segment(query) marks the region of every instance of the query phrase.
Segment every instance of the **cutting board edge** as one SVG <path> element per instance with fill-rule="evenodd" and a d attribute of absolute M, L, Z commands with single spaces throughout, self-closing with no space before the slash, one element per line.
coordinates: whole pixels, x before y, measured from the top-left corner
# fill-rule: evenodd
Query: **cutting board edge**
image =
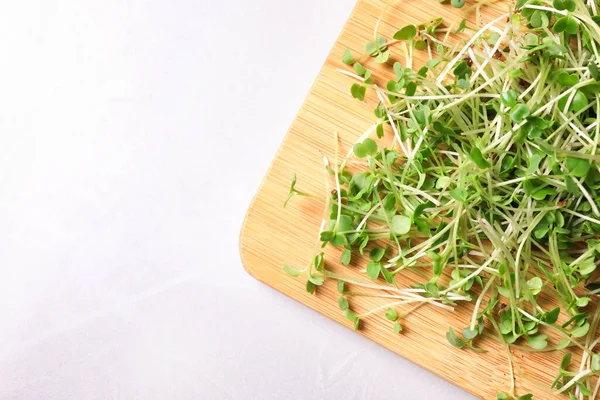
<path fill-rule="evenodd" d="M 448 383 L 461 389 L 477 398 L 481 398 L 481 394 L 476 392 L 475 387 L 466 385 L 459 385 L 439 371 L 429 367 L 428 363 L 422 362 L 418 359 L 412 359 L 400 353 L 385 341 L 376 336 L 370 336 L 362 330 L 354 330 L 347 324 L 342 323 L 320 309 L 315 304 L 303 302 L 297 292 L 286 292 L 269 283 L 261 274 L 264 270 L 251 268 L 250 263 L 246 261 L 247 245 L 247 241 L 246 237 L 247 231 L 246 227 L 250 222 L 252 210 L 252 206 L 266 179 L 263 179 L 246 215 L 244 219 L 240 233 L 240 243 L 239 248 L 241 261 L 245 271 L 253 278 L 284 296 L 295 301 L 299 304 L 310 309 L 314 312 L 343 327 L 351 333 L 357 334 L 371 341 L 409 362 L 421 368 L 438 377 Z M 272 168 L 269 167 L 266 177 Z"/>
<path fill-rule="evenodd" d="M 320 309 L 314 304 L 303 302 L 297 292 L 285 292 L 274 285 L 270 284 L 268 280 L 264 279 L 260 272 L 262 270 L 252 268 L 245 258 L 247 250 L 246 247 L 246 226 L 252 217 L 251 210 L 254 198 L 251 203 L 250 208 L 245 217 L 242 226 L 240 234 L 240 257 L 245 271 L 253 278 L 284 296 L 293 300 L 299 304 L 310 309 L 314 312 L 343 327 L 351 333 L 357 334 L 371 341 L 409 362 L 421 368 L 438 377 L 448 383 L 461 389 L 477 398 L 481 398 L 481 394 L 477 392 L 473 386 L 463 385 L 459 385 L 444 375 L 439 371 L 429 367 L 429 364 L 416 359 L 412 359 L 400 353 L 385 341 L 381 340 L 378 336 L 370 336 L 361 330 L 354 330 L 347 324 L 341 323 L 327 313 Z M 258 195 L 265 180 L 260 184 L 257 194 Z"/>
<path fill-rule="evenodd" d="M 401 354 L 390 345 L 376 337 L 371 336 L 360 330 L 354 330 L 348 325 L 336 320 L 333 316 L 320 310 L 315 304 L 307 303 L 302 300 L 297 291 L 285 292 L 269 282 L 263 274 L 268 272 L 266 267 L 254 266 L 247 258 L 251 249 L 248 227 L 257 216 L 253 214 L 256 203 L 270 175 L 274 173 L 273 169 L 291 134 L 292 127 L 306 105 L 309 97 L 327 65 L 327 61 L 331 57 L 335 47 L 347 26 L 357 11 L 361 1 L 357 0 L 329 51 L 324 59 L 321 67 L 290 124 L 271 161 L 248 207 L 241 226 L 238 245 L 241 263 L 244 269 L 250 276 L 266 286 L 323 316 L 329 320 L 342 326 L 352 333 L 360 335 L 413 364 L 476 397 L 481 398 L 474 387 L 458 384 L 435 369 L 429 368 L 427 363 L 423 363 Z"/>
<path fill-rule="evenodd" d="M 268 179 L 276 173 L 277 164 L 288 142 L 293 136 L 292 130 L 298 117 L 303 111 L 307 105 L 307 101 L 327 67 L 327 62 L 332 56 L 333 51 L 348 25 L 353 18 L 361 1 L 357 1 L 348 17 L 340 34 L 332 46 L 313 82 L 274 155 L 250 203 L 241 226 L 239 237 L 239 249 L 241 262 L 246 272 L 253 278 L 287 297 L 292 299 L 318 313 L 352 331 L 353 329 L 335 316 L 327 312 L 326 308 L 319 307 L 317 303 L 306 299 L 306 292 L 301 288 L 289 290 L 282 286 L 278 285 L 276 281 L 269 280 L 273 266 L 262 265 L 251 260 L 254 256 L 251 251 L 257 242 L 251 235 L 255 233 L 253 228 L 260 224 L 261 213 L 257 208 L 257 203 L 260 204 L 261 196 L 266 185 L 270 183 Z M 453 385 L 478 398 L 483 398 L 478 386 L 469 384 L 442 370 L 431 368 L 430 364 L 418 358 L 412 358 L 409 353 L 404 353 L 387 341 L 383 340 L 378 336 L 369 334 L 369 332 L 359 330 L 354 332 L 372 341 L 412 363 L 437 376 Z M 288 276 L 283 273 L 279 267 L 281 276 Z"/>
<path fill-rule="evenodd" d="M 299 115 L 305 107 L 308 99 L 323 72 L 326 67 L 327 60 L 331 58 L 336 45 L 339 41 L 349 21 L 351 21 L 357 11 L 360 1 L 357 0 L 345 21 L 340 32 L 331 46 L 317 74 L 305 96 L 293 119 L 277 149 L 249 205 L 243 220 L 239 236 L 239 249 L 241 262 L 246 272 L 254 278 L 270 287 L 274 288 L 274 286 L 270 285 L 260 277 L 256 270 L 254 270 L 246 259 L 245 249 L 247 241 L 246 237 L 248 224 L 257 199 L 260 194 L 267 179 L 273 172 L 273 168 L 280 154 L 283 150 L 284 145 L 290 136 L 292 128 Z M 278 290 L 281 293 L 287 296 L 287 294 Z"/>

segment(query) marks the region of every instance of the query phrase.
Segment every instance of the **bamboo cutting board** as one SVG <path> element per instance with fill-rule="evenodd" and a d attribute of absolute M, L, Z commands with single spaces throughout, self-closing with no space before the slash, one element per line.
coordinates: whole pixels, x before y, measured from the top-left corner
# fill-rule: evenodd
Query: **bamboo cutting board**
<path fill-rule="evenodd" d="M 364 103 L 352 98 L 348 91 L 353 79 L 338 72 L 335 68 L 349 68 L 340 61 L 343 51 L 347 48 L 360 55 L 366 42 L 372 39 L 374 26 L 386 3 L 380 0 L 359 0 L 292 125 L 247 213 L 240 239 L 241 257 L 246 270 L 257 279 L 351 329 L 351 322 L 345 319 L 337 304 L 338 295 L 334 282 L 328 282 L 312 296 L 304 290 L 305 278 L 292 278 L 282 272 L 281 264 L 289 264 L 302 268 L 310 262 L 318 247 L 318 232 L 325 204 L 321 201 L 297 197 L 284 209 L 282 205 L 287 196 L 291 179 L 296 172 L 298 179 L 297 189 L 321 195 L 325 189 L 323 154 L 332 160 L 334 152 L 334 130 L 340 135 L 340 154 L 346 154 L 356 139 L 374 123 L 373 109 L 377 102 L 376 96 L 369 92 Z M 510 383 L 507 354 L 501 344 L 493 340 L 484 339 L 478 343 L 489 352 L 483 355 L 451 347 L 444 338 L 449 326 L 459 330 L 467 326 L 472 310 L 471 306 L 460 305 L 454 313 L 424 306 L 403 321 L 404 332 L 398 336 L 382 313 L 361 322 L 359 333 L 483 399 L 493 399 L 498 391 L 508 392 Z M 516 382 L 518 395 L 533 392 L 535 400 L 556 398 L 547 388 L 556 375 L 561 354 L 531 353 L 522 354 L 513 349 L 513 356 L 518 368 Z M 378 33 L 388 38 L 405 24 L 423 22 L 440 15 L 446 21 L 457 21 L 460 11 L 434 0 L 405 0 L 393 3 L 383 15 Z M 340 252 L 328 246 L 325 250 L 329 269 L 334 268 Z M 361 299 L 357 308 L 353 298 L 352 309 L 372 308 L 378 304 L 374 299 Z M 500 12 L 482 9 L 484 20 Z M 408 286 L 414 279 L 399 279 L 399 286 Z M 375 77 L 383 72 L 370 62 L 368 68 L 375 70 Z M 478 17 L 474 11 L 466 16 L 473 23 Z M 398 48 L 391 53 L 402 54 Z"/>

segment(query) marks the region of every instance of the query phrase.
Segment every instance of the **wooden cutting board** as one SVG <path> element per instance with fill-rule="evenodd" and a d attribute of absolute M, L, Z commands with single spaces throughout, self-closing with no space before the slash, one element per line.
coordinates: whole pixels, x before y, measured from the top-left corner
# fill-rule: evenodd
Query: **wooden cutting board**
<path fill-rule="evenodd" d="M 308 294 L 304 289 L 306 278 L 292 278 L 282 272 L 281 264 L 290 264 L 302 268 L 309 263 L 318 247 L 318 232 L 325 205 L 323 201 L 295 197 L 285 209 L 282 205 L 287 196 L 292 176 L 297 173 L 299 190 L 317 194 L 324 193 L 323 155 L 333 160 L 334 131 L 339 132 L 341 154 L 346 154 L 356 139 L 374 123 L 373 109 L 377 103 L 376 95 L 369 93 L 365 102 L 360 102 L 352 98 L 349 91 L 353 79 L 338 72 L 337 68 L 349 68 L 340 61 L 343 51 L 348 47 L 356 54 L 360 54 L 366 42 L 372 39 L 374 26 L 386 3 L 379 0 L 359 0 L 292 125 L 249 209 L 242 229 L 240 241 L 241 257 L 246 270 L 257 279 L 351 329 L 351 322 L 345 319 L 337 304 L 338 295 L 334 282 L 328 282 L 313 295 Z M 390 322 L 381 314 L 365 320 L 358 332 L 376 342 L 483 399 L 493 399 L 498 391 L 508 392 L 510 382 L 507 355 L 502 345 L 497 341 L 486 339 L 478 343 L 489 352 L 483 355 L 467 350 L 455 349 L 447 343 L 445 335 L 450 325 L 458 331 L 467 326 L 472 310 L 471 306 L 460 306 L 453 313 L 430 307 L 423 307 L 407 317 L 403 324 L 404 332 L 399 335 L 394 332 Z M 556 375 L 561 354 L 531 353 L 522 354 L 513 349 L 513 355 L 521 374 L 516 378 L 517 394 L 532 392 L 535 400 L 556 398 L 547 388 Z M 437 0 L 404 0 L 392 4 L 383 15 L 379 33 L 388 38 L 405 24 L 424 22 L 439 15 L 449 22 L 459 19 L 460 12 L 448 5 L 439 4 Z M 328 268 L 334 267 L 339 257 L 339 251 L 328 246 L 325 250 L 329 261 Z M 374 299 L 362 299 L 357 308 L 372 308 L 378 304 Z M 499 11 L 481 10 L 487 20 Z M 466 15 L 469 20 L 475 22 L 478 16 L 474 11 Z M 399 280 L 400 286 L 409 286 L 411 279 Z M 367 67 L 376 71 L 375 76 L 382 72 L 372 63 Z"/>

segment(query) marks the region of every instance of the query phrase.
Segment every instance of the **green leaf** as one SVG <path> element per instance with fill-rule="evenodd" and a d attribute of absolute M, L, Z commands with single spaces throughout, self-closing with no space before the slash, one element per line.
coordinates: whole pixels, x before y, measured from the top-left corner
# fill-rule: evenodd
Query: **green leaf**
<path fill-rule="evenodd" d="M 600 81 L 600 71 L 596 63 L 595 62 L 591 62 L 588 64 L 588 68 L 590 72 L 591 77 L 595 80 L 598 81 Z"/>
<path fill-rule="evenodd" d="M 430 201 L 427 201 L 427 202 L 419 204 L 415 209 L 413 215 L 413 219 L 415 219 L 421 216 L 426 209 L 432 208 L 436 207 L 434 203 Z"/>
<path fill-rule="evenodd" d="M 568 16 L 567 19 L 566 32 L 572 35 L 577 35 L 580 29 L 579 24 L 577 20 L 571 16 Z"/>
<path fill-rule="evenodd" d="M 364 158 L 368 156 L 371 156 L 377 153 L 377 144 L 373 139 L 367 138 L 361 143 L 354 144 L 353 151 L 357 158 Z"/>
<path fill-rule="evenodd" d="M 467 78 L 459 78 L 457 82 L 457 87 L 463 89 L 467 89 L 469 86 L 469 82 Z"/>
<path fill-rule="evenodd" d="M 347 245 L 348 241 L 346 236 L 342 234 L 336 234 L 332 240 L 330 242 L 331 245 L 335 247 L 343 246 Z"/>
<path fill-rule="evenodd" d="M 579 30 L 579 25 L 576 19 L 570 16 L 564 16 L 564 17 L 557 19 L 552 29 L 557 33 L 565 32 L 572 35 L 576 35 Z"/>
<path fill-rule="evenodd" d="M 569 74 L 568 72 L 564 71 L 558 75 L 557 80 L 560 85 L 569 87 L 578 84 L 580 81 L 579 76 L 575 74 Z"/>
<path fill-rule="evenodd" d="M 282 267 L 283 272 L 293 277 L 297 277 L 300 275 L 301 271 L 294 267 L 290 265 L 284 264 Z"/>
<path fill-rule="evenodd" d="M 566 157 L 566 166 L 571 175 L 575 177 L 586 177 L 591 167 L 590 161 L 584 159 L 572 157 Z"/>
<path fill-rule="evenodd" d="M 362 143 L 363 146 L 368 155 L 374 155 L 377 153 L 378 147 L 377 149 L 377 144 L 373 139 L 369 138 L 366 138 Z"/>
<path fill-rule="evenodd" d="M 451 0 L 451 5 L 456 8 L 460 8 L 464 7 L 465 3 L 465 0 Z"/>
<path fill-rule="evenodd" d="M 385 281 L 391 284 L 394 284 L 394 274 L 384 267 L 382 267 L 381 270 L 381 275 L 384 277 Z"/>
<path fill-rule="evenodd" d="M 544 317 L 544 321 L 549 324 L 553 324 L 557 321 L 560 314 L 560 307 L 557 307 L 552 310 L 546 313 Z"/>
<path fill-rule="evenodd" d="M 590 324 L 587 322 L 581 326 L 574 328 L 571 332 L 572 336 L 576 338 L 579 338 L 585 336 L 588 332 L 590 328 Z"/>
<path fill-rule="evenodd" d="M 400 93 L 403 87 L 404 86 L 400 84 L 395 81 L 391 80 L 387 82 L 386 87 L 389 92 L 394 93 Z M 396 96 L 392 94 L 388 94 L 388 97 L 392 102 L 397 100 Z M 384 114 L 385 117 L 388 114 Z"/>
<path fill-rule="evenodd" d="M 537 46 L 539 43 L 539 37 L 536 35 L 532 33 L 527 33 L 524 38 L 525 42 L 528 46 Z"/>
<path fill-rule="evenodd" d="M 353 146 L 353 151 L 356 157 L 359 158 L 364 158 L 368 156 L 367 149 L 363 145 L 362 143 L 358 143 Z"/>
<path fill-rule="evenodd" d="M 391 308 L 388 308 L 385 315 L 387 319 L 391 321 L 395 321 L 398 319 L 398 315 L 395 309 Z"/>
<path fill-rule="evenodd" d="M 567 188 L 567 192 L 568 192 L 575 196 L 579 196 L 580 192 L 579 193 L 579 188 L 572 177 L 568 176 L 565 176 L 565 181 Z"/>
<path fill-rule="evenodd" d="M 396 199 L 394 194 L 388 194 L 382 201 L 383 208 L 387 211 L 395 211 L 396 209 Z"/>
<path fill-rule="evenodd" d="M 514 108 L 510 115 L 512 120 L 515 122 L 519 123 L 526 119 L 530 114 L 530 111 L 526 104 L 520 104 Z"/>
<path fill-rule="evenodd" d="M 379 277 L 381 270 L 381 264 L 376 262 L 372 261 L 368 263 L 366 268 L 366 272 L 370 279 L 375 280 Z"/>
<path fill-rule="evenodd" d="M 343 54 L 342 58 L 342 62 L 349 65 L 352 64 L 353 61 L 353 57 L 351 51 L 348 49 L 346 49 Z"/>
<path fill-rule="evenodd" d="M 587 320 L 589 316 L 587 314 L 583 313 L 578 313 L 570 318 L 569 320 L 565 322 L 562 326 L 564 328 L 570 325 L 570 324 L 574 324 L 574 326 L 580 326 L 584 325 Z"/>
<path fill-rule="evenodd" d="M 540 10 L 535 10 L 531 15 L 528 20 L 529 24 L 533 27 L 536 28 L 547 27 L 549 24 L 549 19 L 546 13 Z"/>
<path fill-rule="evenodd" d="M 319 271 L 320 271 L 323 269 L 324 263 L 324 253 L 321 252 L 314 257 L 313 264 L 315 268 Z"/>
<path fill-rule="evenodd" d="M 353 97 L 361 101 L 364 101 L 366 92 L 366 87 L 357 83 L 354 83 L 351 87 L 351 93 Z"/>
<path fill-rule="evenodd" d="M 446 176 L 440 176 L 436 182 L 436 186 L 435 184 L 436 189 L 443 189 L 450 183 L 451 179 L 450 177 Z"/>
<path fill-rule="evenodd" d="M 407 25 L 395 33 L 393 37 L 394 39 L 399 40 L 409 41 L 413 40 L 417 33 L 417 28 L 413 25 Z"/>
<path fill-rule="evenodd" d="M 428 46 L 427 41 L 423 40 L 418 40 L 414 42 L 414 48 L 418 50 L 423 50 L 427 49 Z"/>
<path fill-rule="evenodd" d="M 453 346 L 460 349 L 461 348 L 465 345 L 464 341 L 459 338 L 456 334 L 456 333 L 452 327 L 450 327 L 448 332 L 446 333 L 446 337 L 449 343 Z"/>
<path fill-rule="evenodd" d="M 550 227 L 547 225 L 539 225 L 541 226 L 537 226 L 534 230 L 534 235 L 536 239 L 541 239 L 545 237 L 548 233 L 550 231 Z"/>
<path fill-rule="evenodd" d="M 576 6 L 573 0 L 554 0 L 553 3 L 554 8 L 558 10 L 566 10 L 571 12 L 575 11 L 576 7 Z"/>
<path fill-rule="evenodd" d="M 464 189 L 458 188 L 456 188 L 448 192 L 451 196 L 451 197 L 460 202 L 465 202 L 467 199 L 467 193 Z"/>
<path fill-rule="evenodd" d="M 459 26 L 455 32 L 457 34 L 462 32 L 466 29 L 466 25 L 467 21 L 466 18 L 463 18 L 460 23 Z"/>
<path fill-rule="evenodd" d="M 587 306 L 591 300 L 589 297 L 579 297 L 581 298 L 577 298 L 576 303 L 577 307 L 582 308 Z"/>
<path fill-rule="evenodd" d="M 398 81 L 402 79 L 404 76 L 404 70 L 400 62 L 395 62 L 393 65 L 393 69 L 396 77 Z"/>
<path fill-rule="evenodd" d="M 533 394 L 529 393 L 524 395 L 523 395 L 516 398 L 516 400 L 532 400 L 533 398 Z"/>
<path fill-rule="evenodd" d="M 309 280 L 307 280 L 306 287 L 306 291 L 309 293 L 314 294 L 316 289 L 316 285 L 315 285 Z"/>
<path fill-rule="evenodd" d="M 591 366 L 592 370 L 596 372 L 600 371 L 600 355 L 596 354 L 593 354 L 591 362 Z"/>
<path fill-rule="evenodd" d="M 559 345 L 557 346 L 557 350 L 562 350 L 568 347 L 570 343 L 570 341 L 568 338 L 564 338 L 559 341 Z"/>
<path fill-rule="evenodd" d="M 453 73 L 456 77 L 465 79 L 466 77 L 471 75 L 472 71 L 471 69 L 466 62 L 466 61 L 463 60 L 457 65 L 453 71 Z"/>
<path fill-rule="evenodd" d="M 323 285 L 324 281 L 324 277 L 316 275 L 310 275 L 308 279 L 310 282 L 317 286 L 319 286 Z"/>
<path fill-rule="evenodd" d="M 567 49 L 559 44 L 555 43 L 553 39 L 547 36 L 542 39 L 543 46 L 547 49 L 545 50 L 552 56 L 558 56 L 563 54 L 568 51 L 567 50 Z"/>
<path fill-rule="evenodd" d="M 387 44 L 386 46 L 387 40 L 382 36 L 378 36 L 376 39 L 376 44 L 380 51 L 385 51 L 387 48 Z"/>
<path fill-rule="evenodd" d="M 438 298 L 439 296 L 439 290 L 437 286 L 433 283 L 431 282 L 429 282 L 425 284 L 425 289 L 429 295 L 430 294 L 433 297 Z"/>
<path fill-rule="evenodd" d="M 572 354 L 570 353 L 566 353 L 562 358 L 560 364 L 560 369 L 562 370 L 566 370 L 568 366 L 569 366 L 571 362 Z M 566 339 L 567 341 L 569 340 L 567 339 Z"/>
<path fill-rule="evenodd" d="M 547 335 L 541 334 L 536 334 L 538 335 L 533 335 L 528 337 L 527 339 L 527 343 L 530 347 L 534 349 L 541 350 L 547 347 L 548 343 L 547 342 Z"/>
<path fill-rule="evenodd" d="M 582 110 L 586 107 L 588 106 L 589 102 L 587 98 L 583 92 L 579 90 L 578 89 L 575 93 L 575 94 L 571 103 L 570 110 L 576 112 L 578 112 Z"/>
<path fill-rule="evenodd" d="M 366 70 L 360 62 L 356 62 L 354 65 L 355 72 L 360 76 L 364 76 L 366 72 Z"/>
<path fill-rule="evenodd" d="M 529 164 L 528 168 L 526 172 L 527 175 L 533 175 L 537 173 L 539 168 L 539 165 L 542 159 L 540 155 L 539 154 L 535 154 L 531 156 L 529 160 Z"/>
<path fill-rule="evenodd" d="M 371 80 L 372 72 L 373 71 L 367 70 L 365 71 L 364 80 L 364 84 L 369 84 L 369 85 L 373 83 L 372 78 Z"/>
<path fill-rule="evenodd" d="M 536 200 L 540 201 L 546 199 L 547 196 L 552 196 L 556 194 L 556 190 L 554 188 L 550 187 L 545 187 L 535 191 L 535 192 L 530 196 Z"/>
<path fill-rule="evenodd" d="M 355 321 L 359 319 L 357 315 L 351 310 L 349 308 L 345 310 L 344 311 L 344 315 L 347 319 L 351 321 Z"/>
<path fill-rule="evenodd" d="M 498 393 L 496 396 L 496 400 L 510 400 L 510 398 L 507 394 L 503 393 Z"/>
<path fill-rule="evenodd" d="M 337 289 L 340 294 L 343 294 L 345 291 L 345 282 L 343 281 L 339 281 L 337 285 Z"/>
<path fill-rule="evenodd" d="M 392 219 L 390 226 L 391 232 L 396 235 L 403 235 L 409 232 L 411 227 L 411 221 L 408 217 L 400 215 L 395 215 Z"/>
<path fill-rule="evenodd" d="M 517 0 L 515 4 L 515 9 L 517 10 L 523 7 L 529 0 Z"/>
<path fill-rule="evenodd" d="M 578 381 L 576 384 L 578 388 L 580 393 L 584 396 L 588 396 L 592 394 L 590 389 L 587 388 L 584 383 Z M 579 400 L 571 394 L 573 393 L 570 393 L 570 396 L 572 396 L 572 399 L 575 400 Z"/>
<path fill-rule="evenodd" d="M 339 297 L 338 304 L 340 309 L 342 310 L 346 310 L 349 308 L 349 304 L 345 297 L 343 295 Z"/>
<path fill-rule="evenodd" d="M 368 235 L 365 235 L 361 242 L 359 246 L 359 250 L 361 255 L 364 254 L 364 249 L 368 243 L 369 243 L 370 239 Z"/>
<path fill-rule="evenodd" d="M 511 89 L 507 91 L 500 94 L 500 99 L 503 105 L 510 108 L 514 107 L 517 103 L 517 94 L 515 90 Z"/>
<path fill-rule="evenodd" d="M 352 217 L 351 217 L 347 215 L 341 215 L 340 217 L 338 226 L 337 231 L 340 232 L 345 232 L 353 230 L 353 226 Z"/>
<path fill-rule="evenodd" d="M 497 286 L 497 289 L 500 294 L 505 297 L 510 298 L 510 293 L 511 293 L 509 289 L 505 287 L 501 286 Z"/>
<path fill-rule="evenodd" d="M 493 32 L 489 34 L 487 40 L 490 45 L 495 45 L 500 39 L 501 35 L 500 34 L 496 32 Z"/>
<path fill-rule="evenodd" d="M 474 146 L 471 150 L 470 154 L 471 158 L 473 161 L 479 168 L 484 169 L 491 167 L 491 165 L 484 157 L 480 149 Z"/>
<path fill-rule="evenodd" d="M 389 49 L 387 50 L 382 52 L 375 58 L 374 62 L 378 64 L 382 64 L 386 62 L 389 58 L 390 54 L 390 50 Z"/>
<path fill-rule="evenodd" d="M 519 68 L 515 68 L 517 69 L 513 69 L 508 72 L 508 76 L 512 77 L 513 78 L 518 78 L 523 75 L 523 70 Z"/>
<path fill-rule="evenodd" d="M 588 275 L 594 272 L 596 269 L 595 259 L 593 255 L 588 257 L 587 257 L 577 264 L 577 268 L 581 275 Z"/>
<path fill-rule="evenodd" d="M 537 277 L 534 277 L 527 281 L 527 287 L 528 287 L 530 291 L 534 296 L 540 293 L 543 286 L 543 283 L 541 278 Z"/>
<path fill-rule="evenodd" d="M 393 327 L 395 332 L 399 334 L 399 333 L 403 331 L 402 327 L 399 321 L 396 321 Z"/>
<path fill-rule="evenodd" d="M 477 330 L 472 330 L 468 327 L 467 327 L 462 330 L 462 335 L 465 339 L 470 340 L 474 339 L 478 334 Z"/>
<path fill-rule="evenodd" d="M 551 196 L 556 194 L 556 190 L 543 182 L 537 179 L 529 179 L 523 182 L 523 187 L 526 194 L 530 196 L 534 199 L 539 201 L 544 200 L 547 196 Z"/>
<path fill-rule="evenodd" d="M 408 96 L 414 96 L 416 92 L 417 86 L 415 82 L 411 82 L 406 85 L 405 95 Z"/>
<path fill-rule="evenodd" d="M 291 183 L 287 198 L 283 205 L 284 209 L 286 207 L 288 203 L 294 195 L 301 194 L 295 188 L 296 182 L 297 184 L 297 178 L 295 172 L 294 174 Z"/>
<path fill-rule="evenodd" d="M 370 252 L 369 257 L 372 261 L 377 262 L 381 261 L 381 260 L 384 256 L 386 252 L 386 249 L 377 248 L 373 248 Z"/>
<path fill-rule="evenodd" d="M 440 58 L 435 58 L 427 61 L 426 66 L 431 69 L 432 69 L 439 65 L 442 61 Z"/>
<path fill-rule="evenodd" d="M 371 56 L 376 56 L 378 52 L 377 47 L 374 42 L 370 41 L 365 44 L 365 48 L 364 49 L 366 54 L 370 55 Z"/>
<path fill-rule="evenodd" d="M 382 119 L 383 118 L 387 115 L 385 106 L 380 102 L 374 110 L 374 114 L 378 119 Z M 383 124 L 378 124 L 381 125 Z"/>
<path fill-rule="evenodd" d="M 349 249 L 345 249 L 341 254 L 340 258 L 340 262 L 344 265 L 349 265 L 351 261 L 352 251 Z"/>

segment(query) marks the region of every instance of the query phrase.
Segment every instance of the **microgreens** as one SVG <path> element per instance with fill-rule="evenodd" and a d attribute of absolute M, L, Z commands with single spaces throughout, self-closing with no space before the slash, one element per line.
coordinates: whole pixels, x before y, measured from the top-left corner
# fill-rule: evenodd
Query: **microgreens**
<path fill-rule="evenodd" d="M 594 277 L 600 263 L 600 97 L 600 27 L 600 6 L 593 0 L 517 0 L 513 10 L 483 25 L 468 26 L 465 18 L 445 29 L 440 18 L 399 28 L 390 40 L 376 34 L 358 57 L 346 49 L 341 61 L 353 70 L 342 72 L 357 80 L 350 85 L 351 96 L 361 101 L 376 99 L 374 125 L 352 145 L 347 157 L 340 160 L 337 136 L 335 162 L 325 161 L 328 175 L 326 212 L 319 235 L 319 244 L 340 248 L 339 263 L 325 265 L 325 253 L 318 252 L 303 270 L 285 264 L 282 270 L 293 277 L 306 276 L 306 291 L 313 293 L 330 280 L 338 281 L 338 306 L 356 330 L 361 321 L 375 314 L 384 314 L 394 332 L 401 333 L 403 317 L 424 305 L 450 311 L 466 302 L 474 303 L 473 314 L 458 333 L 451 326 L 445 335 L 450 345 L 463 351 L 486 352 L 476 345 L 483 336 L 499 339 L 506 351 L 511 380 L 508 393 L 498 392 L 496 399 L 532 399 L 532 394 L 516 394 L 512 348 L 533 352 L 568 351 L 560 364 L 553 389 L 574 399 L 595 399 L 600 387 L 600 339 L 596 335 L 600 322 L 600 281 Z M 353 309 L 355 297 L 371 297 L 383 303 L 358 315 Z M 295 175 L 285 204 L 294 196 L 320 198 L 298 189 Z M 375 63 L 389 66 L 387 80 L 368 69 Z M 421 69 L 416 67 L 415 53 L 420 50 L 429 58 Z M 580 363 L 571 367 L 571 353 L 582 354 Z M 420 278 L 406 286 L 407 271 Z M 377 142 L 389 133 L 392 143 L 386 146 Z M 464 0 L 450 0 L 452 7 L 464 7 Z M 453 32 L 469 37 L 452 42 Z M 558 306 L 548 306 L 547 297 L 556 299 Z M 392 57 L 396 44 L 403 49 Z"/>

